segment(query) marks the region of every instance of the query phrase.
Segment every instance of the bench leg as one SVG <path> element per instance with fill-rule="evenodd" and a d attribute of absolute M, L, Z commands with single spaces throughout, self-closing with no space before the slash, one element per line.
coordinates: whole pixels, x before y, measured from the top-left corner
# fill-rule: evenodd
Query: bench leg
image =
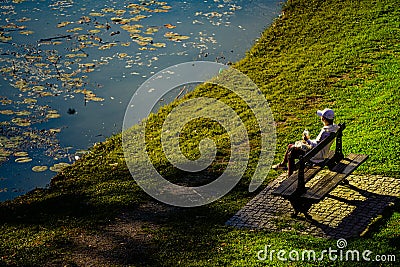
<path fill-rule="evenodd" d="M 308 210 L 309 210 L 312 204 L 311 202 L 300 198 L 291 198 L 289 200 L 294 211 L 292 215 L 291 216 L 292 218 L 296 218 L 298 214 L 299 213 L 303 213 L 306 218 L 308 219 L 312 219 L 312 217 L 308 214 Z"/>
<path fill-rule="evenodd" d="M 347 186 L 349 185 L 349 181 L 346 179 L 344 179 L 341 183 L 342 185 Z"/>

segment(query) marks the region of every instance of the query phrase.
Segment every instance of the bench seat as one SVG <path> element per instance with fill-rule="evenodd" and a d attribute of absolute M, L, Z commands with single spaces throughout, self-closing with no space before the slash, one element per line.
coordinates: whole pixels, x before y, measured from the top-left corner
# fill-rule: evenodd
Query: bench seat
<path fill-rule="evenodd" d="M 274 195 L 284 196 L 289 197 L 296 193 L 296 191 L 298 187 L 298 172 L 294 172 L 291 176 L 284 180 L 272 193 Z M 328 164 L 328 162 L 334 158 L 335 152 L 331 150 L 330 150 L 325 161 L 316 165 L 312 167 L 306 168 L 304 172 L 304 180 L 306 184 L 309 180 L 310 180 L 320 171 Z"/>
<path fill-rule="evenodd" d="M 344 158 L 335 166 L 322 178 L 314 185 L 310 188 L 307 189 L 305 193 L 301 195 L 301 198 L 311 199 L 312 200 L 320 200 L 324 198 L 328 194 L 340 183 L 346 178 L 359 166 L 368 159 L 368 155 L 356 154 L 351 153 L 346 157 Z"/>

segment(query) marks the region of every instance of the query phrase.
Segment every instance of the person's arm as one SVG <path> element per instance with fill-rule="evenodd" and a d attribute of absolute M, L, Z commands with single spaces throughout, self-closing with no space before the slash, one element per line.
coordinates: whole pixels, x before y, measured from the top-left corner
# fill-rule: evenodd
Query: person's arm
<path fill-rule="evenodd" d="M 318 136 L 317 137 L 317 138 L 312 140 L 310 139 L 304 140 L 310 145 L 312 146 L 310 147 L 313 147 L 317 146 L 318 143 L 324 139 L 329 136 L 330 133 L 326 131 L 323 129 L 322 129 Z"/>
<path fill-rule="evenodd" d="M 315 140 L 307 139 L 306 142 L 310 145 L 312 146 L 310 147 L 314 147 L 317 146 L 318 142 L 317 144 L 316 138 Z"/>

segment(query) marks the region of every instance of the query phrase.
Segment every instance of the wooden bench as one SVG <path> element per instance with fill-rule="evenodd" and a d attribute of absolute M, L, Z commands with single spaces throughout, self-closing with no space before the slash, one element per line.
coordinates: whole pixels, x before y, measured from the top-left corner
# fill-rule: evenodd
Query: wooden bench
<path fill-rule="evenodd" d="M 342 141 L 343 131 L 346 127 L 344 123 L 340 124 L 337 132 L 331 134 L 298 160 L 295 165 L 296 171 L 289 177 L 282 182 L 271 194 L 281 196 L 289 200 L 294 210 L 294 216 L 301 212 L 309 219 L 308 211 L 312 204 L 320 201 L 330 193 L 335 188 L 341 183 L 359 166 L 368 159 L 368 155 L 354 154 L 352 153 L 344 157 L 342 149 Z M 335 151 L 330 150 L 324 162 L 316 164 L 312 163 L 312 158 L 322 150 L 327 145 L 336 140 L 336 147 Z M 324 176 L 311 187 L 307 187 L 307 182 L 317 175 L 322 170 L 327 166 L 329 172 Z"/>

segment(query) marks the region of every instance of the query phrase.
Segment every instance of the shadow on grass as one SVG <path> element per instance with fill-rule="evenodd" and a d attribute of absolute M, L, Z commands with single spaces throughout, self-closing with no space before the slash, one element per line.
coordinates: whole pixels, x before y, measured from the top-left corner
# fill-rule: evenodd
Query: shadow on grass
<path fill-rule="evenodd" d="M 219 243 L 218 236 L 213 228 L 224 228 L 224 223 L 232 214 L 224 208 L 229 206 L 234 197 L 223 203 L 216 203 L 201 207 L 193 208 L 182 208 L 169 206 L 155 201 L 151 199 L 142 192 L 143 200 L 138 200 L 137 196 L 129 203 L 118 202 L 114 203 L 107 202 L 103 203 L 96 202 L 84 190 L 73 192 L 69 189 L 62 193 L 59 187 L 57 190 L 47 189 L 36 190 L 29 193 L 22 198 L 0 204 L 0 223 L 5 231 L 0 237 L 4 243 L 0 257 L 10 257 L 2 264 L 6 265 L 25 266 L 45 265 L 52 266 L 88 266 L 124 266 L 128 265 L 153 266 L 165 266 L 167 261 L 171 265 L 176 265 L 175 261 L 181 257 L 206 258 L 215 250 Z M 33 247 L 23 242 L 11 242 L 10 239 L 28 238 L 39 245 Z M 244 185 L 233 194 L 245 194 Z M 19 233 L 13 233 L 17 228 Z"/>

